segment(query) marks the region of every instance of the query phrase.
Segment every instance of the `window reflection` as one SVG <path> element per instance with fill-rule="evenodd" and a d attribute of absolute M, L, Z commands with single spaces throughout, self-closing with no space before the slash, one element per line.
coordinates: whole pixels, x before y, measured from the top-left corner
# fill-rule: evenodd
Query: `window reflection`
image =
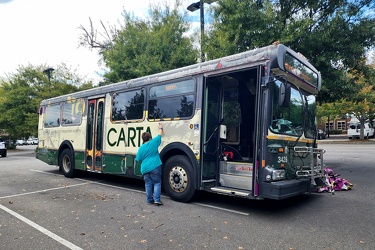
<path fill-rule="evenodd" d="M 82 100 L 79 100 L 75 101 L 70 101 L 63 104 L 62 111 L 62 120 L 61 124 L 64 126 L 65 125 L 77 125 L 81 124 L 83 108 L 82 104 L 83 102 Z"/>
<path fill-rule="evenodd" d="M 291 135 L 296 136 L 301 136 L 303 133 L 303 101 L 299 91 L 292 87 L 291 90 L 290 101 L 289 105 L 285 107 L 279 105 L 280 89 L 283 83 L 280 81 L 275 81 L 273 93 L 272 118 L 270 128 L 273 132 L 278 133 Z"/>
<path fill-rule="evenodd" d="M 317 133 L 317 126 L 315 116 L 316 118 L 316 97 L 313 95 L 308 95 L 310 96 L 306 96 L 306 104 L 307 108 L 306 109 L 306 113 L 305 117 L 306 123 L 305 136 L 308 138 L 315 138 Z"/>
<path fill-rule="evenodd" d="M 57 105 L 53 105 L 46 107 L 44 121 L 44 127 L 56 127 L 60 125 L 60 106 L 59 104 Z"/>
<path fill-rule="evenodd" d="M 130 91 L 129 92 L 117 93 L 113 95 L 112 104 L 112 121 L 131 120 L 143 119 L 144 101 L 144 92 L 142 88 L 142 90 Z"/>
<path fill-rule="evenodd" d="M 157 86 L 155 86 L 150 89 L 150 93 L 148 105 L 148 113 L 150 119 L 179 118 L 188 118 L 194 115 L 194 102 L 195 98 L 194 94 L 195 88 L 195 83 L 193 79 L 189 79 L 178 82 L 175 82 Z"/>

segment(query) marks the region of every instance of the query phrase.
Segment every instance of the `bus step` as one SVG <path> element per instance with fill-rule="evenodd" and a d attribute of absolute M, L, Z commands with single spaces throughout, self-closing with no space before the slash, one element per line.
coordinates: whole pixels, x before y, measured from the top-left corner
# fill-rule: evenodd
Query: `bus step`
<path fill-rule="evenodd" d="M 231 188 L 221 187 L 213 187 L 212 186 L 211 191 L 223 194 L 236 196 L 240 196 L 244 197 L 251 196 L 251 192 L 249 191 L 245 191 Z"/>
<path fill-rule="evenodd" d="M 209 179 L 205 180 L 202 180 L 203 183 L 207 183 L 216 182 L 216 179 Z"/>

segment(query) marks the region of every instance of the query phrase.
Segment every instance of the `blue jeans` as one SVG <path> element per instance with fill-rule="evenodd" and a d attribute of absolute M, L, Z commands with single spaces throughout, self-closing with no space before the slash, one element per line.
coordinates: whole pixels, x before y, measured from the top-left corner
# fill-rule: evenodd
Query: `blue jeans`
<path fill-rule="evenodd" d="M 143 175 L 145 182 L 145 186 L 147 199 L 147 203 L 155 202 L 159 202 L 160 201 L 161 189 L 161 166 L 160 166 L 155 169 Z"/>

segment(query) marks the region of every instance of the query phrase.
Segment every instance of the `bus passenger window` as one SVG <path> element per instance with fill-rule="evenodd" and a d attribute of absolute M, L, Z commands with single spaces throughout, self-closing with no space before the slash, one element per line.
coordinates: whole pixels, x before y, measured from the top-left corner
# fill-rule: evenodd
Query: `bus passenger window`
<path fill-rule="evenodd" d="M 82 110 L 83 104 L 82 106 L 83 101 L 80 99 L 76 101 L 70 101 L 63 104 L 62 109 L 62 120 L 61 125 L 79 125 L 81 124 L 82 116 Z"/>
<path fill-rule="evenodd" d="M 118 93 L 113 94 L 112 105 L 112 121 L 135 120 L 139 120 L 143 118 L 144 102 L 144 90 L 140 88 L 140 90 Z"/>
<path fill-rule="evenodd" d="M 60 124 L 60 104 L 55 105 L 47 106 L 46 108 L 44 120 L 44 127 L 48 128 L 49 127 L 58 127 Z"/>
<path fill-rule="evenodd" d="M 194 95 L 195 87 L 195 83 L 193 79 L 189 79 L 187 80 L 161 85 L 150 88 L 150 93 L 148 107 L 149 111 L 148 113 L 150 119 L 177 118 L 189 118 L 193 116 L 194 112 L 195 97 Z"/>

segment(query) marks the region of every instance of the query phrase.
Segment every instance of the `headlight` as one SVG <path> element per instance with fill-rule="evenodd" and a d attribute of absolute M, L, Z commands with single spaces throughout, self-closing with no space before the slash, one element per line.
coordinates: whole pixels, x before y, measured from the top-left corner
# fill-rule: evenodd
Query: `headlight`
<path fill-rule="evenodd" d="M 272 173 L 272 179 L 275 180 L 280 180 L 285 179 L 285 170 L 273 170 Z"/>

